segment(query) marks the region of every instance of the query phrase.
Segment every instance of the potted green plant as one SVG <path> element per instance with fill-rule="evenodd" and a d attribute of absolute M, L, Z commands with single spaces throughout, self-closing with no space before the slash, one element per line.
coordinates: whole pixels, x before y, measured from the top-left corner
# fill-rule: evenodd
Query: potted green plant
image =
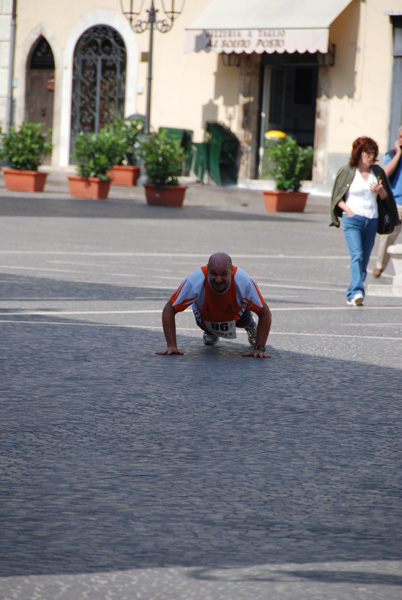
<path fill-rule="evenodd" d="M 187 186 L 179 185 L 178 177 L 182 174 L 183 164 L 185 157 L 185 153 L 181 145 L 179 140 L 168 136 L 165 131 L 160 131 L 144 138 L 141 144 L 142 151 L 141 153 L 147 180 L 144 186 L 147 203 L 151 204 L 177 207 L 182 206 Z"/>
<path fill-rule="evenodd" d="M 110 185 L 110 178 L 108 174 L 109 169 L 115 164 L 119 156 L 119 146 L 116 142 L 114 134 L 107 128 L 103 128 L 97 132 L 86 132 L 80 131 L 77 135 L 74 141 L 74 147 L 73 158 L 75 159 L 78 175 L 68 176 L 70 195 L 76 197 L 95 199 L 104 199 L 108 196 Z"/>
<path fill-rule="evenodd" d="M 117 116 L 112 123 L 106 127 L 114 134 L 119 151 L 119 156 L 117 161 L 108 172 L 112 184 L 122 186 L 132 186 L 136 184 L 140 174 L 139 158 L 140 146 L 140 140 L 144 130 L 144 119 L 141 117 L 134 117 L 130 119 L 124 119 Z"/>
<path fill-rule="evenodd" d="M 6 161 L 9 168 L 3 168 L 4 179 L 6 188 L 10 190 L 36 192 L 43 191 L 46 180 L 47 173 L 38 171 L 42 158 L 52 152 L 52 143 L 49 139 L 51 135 L 51 129 L 44 132 L 42 123 L 35 123 L 24 121 L 19 129 L 11 126 L 5 133 L 1 132 L 1 136 L 0 157 Z"/>
<path fill-rule="evenodd" d="M 270 212 L 280 211 L 299 212 L 303 212 L 307 201 L 308 193 L 300 191 L 302 181 L 308 177 L 312 167 L 313 154 L 314 150 L 311 146 L 305 147 L 299 146 L 295 140 L 290 136 L 286 136 L 282 139 L 279 139 L 266 148 L 265 153 L 270 165 L 268 172 L 275 182 L 275 190 L 263 190 L 265 206 L 266 210 Z"/>

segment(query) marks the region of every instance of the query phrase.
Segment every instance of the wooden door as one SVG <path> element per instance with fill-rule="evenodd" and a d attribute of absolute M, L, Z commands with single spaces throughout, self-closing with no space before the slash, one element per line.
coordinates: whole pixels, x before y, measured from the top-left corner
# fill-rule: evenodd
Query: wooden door
<path fill-rule="evenodd" d="M 27 120 L 38 123 L 43 123 L 45 129 L 51 128 L 53 124 L 53 111 L 54 89 L 54 70 L 32 70 L 28 72 L 27 99 Z"/>
<path fill-rule="evenodd" d="M 55 81 L 54 76 L 54 61 L 52 52 L 50 46 L 45 38 L 41 36 L 33 47 L 28 64 L 26 84 L 26 92 L 25 119 L 31 122 L 43 124 L 45 130 L 53 127 L 53 112 Z M 50 155 L 41 161 L 45 164 L 50 164 Z"/>

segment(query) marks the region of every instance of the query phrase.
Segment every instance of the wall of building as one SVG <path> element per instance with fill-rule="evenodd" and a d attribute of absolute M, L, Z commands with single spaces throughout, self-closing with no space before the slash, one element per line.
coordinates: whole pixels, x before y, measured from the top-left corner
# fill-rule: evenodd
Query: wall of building
<path fill-rule="evenodd" d="M 0 0 L 0 124 L 3 129 L 6 127 L 7 121 L 7 112 L 9 89 L 10 44 L 11 26 L 12 0 Z"/>
<path fill-rule="evenodd" d="M 325 86 L 325 90 L 319 101 L 319 105 L 325 105 L 326 133 L 325 147 L 326 169 L 321 181 L 327 184 L 332 183 L 337 170 L 348 158 L 353 140 L 362 135 L 370 136 L 378 142 L 381 154 L 385 153 L 388 147 L 388 133 L 391 103 L 392 71 L 392 25 L 387 11 L 402 10 L 401 0 L 354 0 L 333 23 L 330 33 L 330 42 L 336 45 L 335 67 L 330 68 L 330 77 Z"/>
<path fill-rule="evenodd" d="M 16 69 L 18 73 L 18 87 L 16 91 L 17 107 L 16 119 L 19 124 L 24 118 L 25 89 L 24 76 L 27 58 L 32 45 L 39 35 L 44 35 L 48 40 L 55 55 L 56 73 L 55 115 L 61 111 L 61 125 L 60 141 L 64 144 L 68 134 L 67 115 L 63 115 L 68 109 L 67 96 L 71 94 L 71 59 L 75 44 L 84 30 L 94 24 L 97 19 L 115 27 L 124 36 L 129 56 L 127 67 L 127 115 L 136 113 L 145 114 L 146 110 L 148 66 L 141 58 L 149 50 L 149 32 L 138 34 L 132 32 L 125 17 L 121 14 L 120 3 L 116 0 L 70 0 L 67 12 L 64 2 L 53 0 L 19 0 L 16 57 Z M 188 0 L 182 15 L 177 19 L 172 30 L 165 34 L 154 31 L 151 123 L 154 129 L 164 126 L 193 129 L 195 141 L 203 141 L 204 125 L 207 120 L 218 120 L 230 125 L 238 120 L 238 68 L 224 67 L 219 56 L 214 53 L 184 53 L 185 28 L 193 22 L 208 0 Z M 58 163 L 60 158 L 54 156 L 54 161 Z"/>
<path fill-rule="evenodd" d="M 314 175 L 315 184 L 330 186 L 339 166 L 347 160 L 352 141 L 360 135 L 369 135 L 378 141 L 382 153 L 387 150 L 392 78 L 392 26 L 387 11 L 402 11 L 401 0 L 353 0 L 330 28 L 330 43 L 336 46 L 335 66 L 319 66 L 315 145 L 316 153 Z M 210 0 L 187 0 L 183 12 L 169 33 L 163 34 L 155 31 L 154 38 L 151 125 L 155 130 L 161 126 L 192 129 L 194 141 L 203 141 L 205 121 L 216 120 L 228 125 L 240 138 L 243 151 L 241 178 L 249 178 L 255 171 L 259 110 L 259 62 L 244 55 L 238 68 L 225 66 L 220 55 L 210 52 L 184 52 L 186 30 L 208 4 Z M 69 0 L 68 6 L 61 0 L 18 0 L 17 35 L 15 63 L 15 73 L 18 83 L 15 93 L 17 125 L 25 116 L 25 74 L 29 52 L 39 35 L 44 35 L 52 47 L 55 60 L 54 152 L 52 160 L 55 165 L 67 165 L 69 161 L 69 144 L 72 79 L 72 60 L 75 44 L 87 27 L 103 22 L 116 28 L 124 39 L 127 49 L 127 84 L 126 115 L 146 112 L 148 63 L 142 59 L 148 51 L 149 33 L 135 34 L 122 14 L 119 0 Z M 4 119 L 8 72 L 8 41 L 11 0 L 0 0 L 0 120 Z"/>

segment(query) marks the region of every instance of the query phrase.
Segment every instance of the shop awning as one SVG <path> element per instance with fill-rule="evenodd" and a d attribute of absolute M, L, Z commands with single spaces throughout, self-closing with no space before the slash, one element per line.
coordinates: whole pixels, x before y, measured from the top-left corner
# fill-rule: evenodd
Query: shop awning
<path fill-rule="evenodd" d="M 328 53 L 329 29 L 332 23 L 351 2 L 350 0 L 213 0 L 209 4 L 187 30 L 185 51 L 213 50 L 217 53 L 252 53 L 314 52 Z"/>

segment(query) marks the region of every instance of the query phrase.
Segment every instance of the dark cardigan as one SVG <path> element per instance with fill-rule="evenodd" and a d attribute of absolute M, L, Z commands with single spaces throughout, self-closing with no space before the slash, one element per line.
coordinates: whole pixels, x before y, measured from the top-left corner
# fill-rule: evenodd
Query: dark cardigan
<path fill-rule="evenodd" d="M 340 227 L 340 223 L 339 219 L 342 215 L 342 210 L 336 205 L 340 200 L 344 198 L 355 176 L 356 168 L 349 165 L 346 165 L 339 170 L 336 176 L 332 192 L 330 211 L 331 213 L 331 221 L 330 226 Z M 381 179 L 386 193 L 386 197 L 383 201 L 377 195 L 377 202 L 384 202 L 387 209 L 392 215 L 396 226 L 400 222 L 396 205 L 388 178 L 383 169 L 378 164 L 373 164 L 371 168 L 377 180 Z"/>

